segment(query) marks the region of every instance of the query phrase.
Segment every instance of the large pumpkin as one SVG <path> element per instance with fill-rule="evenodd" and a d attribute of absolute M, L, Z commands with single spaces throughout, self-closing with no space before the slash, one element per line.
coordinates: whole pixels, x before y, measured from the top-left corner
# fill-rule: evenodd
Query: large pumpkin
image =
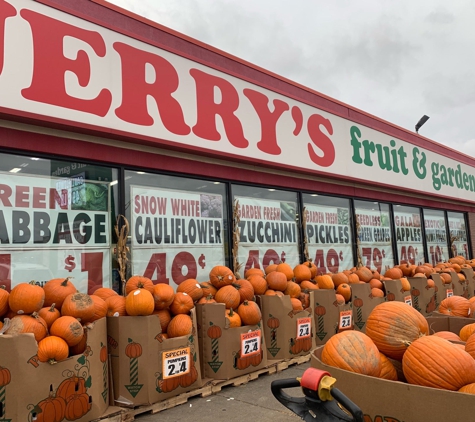
<path fill-rule="evenodd" d="M 321 357 L 322 362 L 330 366 L 361 374 L 377 377 L 381 374 L 382 365 L 379 351 L 371 339 L 366 335 L 357 331 L 350 330 L 339 333 L 331 337 L 324 346 Z"/>
<path fill-rule="evenodd" d="M 449 297 L 442 300 L 439 307 L 439 313 L 447 315 L 462 317 L 469 317 L 470 304 L 469 300 L 461 296 L 454 296 L 456 295 Z"/>
<path fill-rule="evenodd" d="M 475 360 L 467 353 L 446 340 L 436 336 L 424 336 L 414 341 L 407 349 L 402 360 L 404 375 L 409 383 L 429 387 L 455 391 L 468 384 L 475 382 Z"/>
<path fill-rule="evenodd" d="M 426 319 L 416 310 L 403 302 L 392 301 L 382 303 L 376 306 L 370 314 L 367 320 L 366 327 L 366 333 L 373 341 L 379 350 L 388 357 L 395 359 L 401 359 L 409 344 L 422 336 L 429 335 L 429 327 Z"/>
<path fill-rule="evenodd" d="M 45 307 L 50 306 L 55 303 L 57 308 L 60 309 L 62 305 L 65 298 L 70 294 L 74 294 L 77 290 L 73 283 L 70 281 L 70 277 L 65 278 L 57 278 L 49 280 L 43 287 L 45 295 L 45 299 L 44 304 Z"/>

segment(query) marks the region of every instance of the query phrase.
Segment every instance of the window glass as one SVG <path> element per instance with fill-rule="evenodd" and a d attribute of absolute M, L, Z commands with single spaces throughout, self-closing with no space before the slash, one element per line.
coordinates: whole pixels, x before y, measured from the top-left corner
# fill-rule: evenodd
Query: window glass
<path fill-rule="evenodd" d="M 448 219 L 452 252 L 453 256 L 462 255 L 465 259 L 469 259 L 468 247 L 467 240 L 467 234 L 464 213 L 448 212 Z"/>
<path fill-rule="evenodd" d="M 285 262 L 293 267 L 300 263 L 297 200 L 297 193 L 272 189 L 258 188 L 249 186 L 233 185 L 232 190 L 235 214 L 239 216 L 239 242 L 233 246 L 237 249 L 236 259 L 240 267 L 239 271 L 242 276 L 247 269 L 254 267 L 264 269 L 269 265 L 275 263 Z"/>
<path fill-rule="evenodd" d="M 398 205 L 394 205 L 393 208 L 395 231 L 397 247 L 398 257 L 400 263 L 407 262 L 414 265 L 422 265 L 425 261 L 423 241 L 421 217 L 419 208 Z"/>
<path fill-rule="evenodd" d="M 125 180 L 126 216 L 130 223 L 131 257 L 130 274 L 146 276 L 156 283 L 167 283 L 175 288 L 183 281 L 190 278 L 200 281 L 208 281 L 211 267 L 228 264 L 227 249 L 227 229 L 226 187 L 224 183 L 202 180 L 132 171 L 125 171 Z"/>
<path fill-rule="evenodd" d="M 354 201 L 355 210 L 355 217 L 358 239 L 358 261 L 361 260 L 361 264 L 377 271 L 382 274 L 389 268 L 394 265 L 392 246 L 389 205 L 384 203 L 356 200 Z"/>
<path fill-rule="evenodd" d="M 324 196 L 313 194 L 303 194 L 303 202 L 305 210 L 305 216 L 304 221 L 306 237 L 306 255 L 317 267 L 319 273 L 325 273 L 330 272 L 334 273 L 349 269 L 354 266 L 350 212 L 348 199 Z"/>
<path fill-rule="evenodd" d="M 423 209 L 424 218 L 425 234 L 426 238 L 429 260 L 432 265 L 435 265 L 440 262 L 448 260 L 448 249 L 447 236 L 444 211 L 433 210 L 429 209 Z"/>
<path fill-rule="evenodd" d="M 72 277 L 74 285 L 79 291 L 92 293 L 98 287 L 116 287 L 116 273 L 112 271 L 111 234 L 117 207 L 117 177 L 118 173 L 117 169 L 81 163 L 7 154 L 0 154 L 0 170 L 1 174 L 0 197 L 0 278 L 7 287 L 12 287 L 19 283 L 34 280 L 41 285 L 50 279 Z"/>

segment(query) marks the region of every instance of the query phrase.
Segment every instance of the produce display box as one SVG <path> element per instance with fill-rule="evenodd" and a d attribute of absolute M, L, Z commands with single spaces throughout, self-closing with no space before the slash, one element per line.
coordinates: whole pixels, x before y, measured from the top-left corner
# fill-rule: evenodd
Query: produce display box
<path fill-rule="evenodd" d="M 7 335 L 0 335 L 0 421 L 17 422 L 40 420 L 46 422 L 67 420 L 85 422 L 101 417 L 109 407 L 109 367 L 107 351 L 107 329 L 106 318 L 102 318 L 91 325 L 88 330 L 87 345 L 83 354 L 73 356 L 55 364 L 39 362 L 37 354 L 37 343 L 33 334 Z"/>
<path fill-rule="evenodd" d="M 361 408 L 365 416 L 365 422 L 439 422 L 472 420 L 475 403 L 475 395 L 412 385 L 400 382 L 391 381 L 358 374 L 326 365 L 321 360 L 322 346 L 312 352 L 311 359 L 311 367 L 327 371 L 337 380 L 335 387 L 352 400 L 355 404 Z"/>
<path fill-rule="evenodd" d="M 362 284 L 351 284 L 352 294 L 351 300 L 353 307 L 353 321 L 354 329 L 364 333 L 366 329 L 366 322 L 370 313 L 378 305 L 386 301 L 386 297 L 377 297 L 372 295 L 370 283 L 366 283 Z"/>
<path fill-rule="evenodd" d="M 261 321 L 258 325 L 229 328 L 229 321 L 225 316 L 225 305 L 221 303 L 197 304 L 198 332 L 202 373 L 204 378 L 227 380 L 261 369 L 267 365 L 266 344 Z"/>
<path fill-rule="evenodd" d="M 324 344 L 335 334 L 346 329 L 353 329 L 353 306 L 351 302 L 343 305 L 338 305 L 336 298 L 336 292 L 332 289 L 319 289 L 314 291 L 314 300 L 313 305 L 314 311 L 315 335 L 316 346 Z"/>
<path fill-rule="evenodd" d="M 420 312 L 424 316 L 428 316 L 438 309 L 439 299 L 439 287 L 429 287 L 427 283 L 427 279 L 422 277 L 407 277 L 411 287 L 412 304 L 413 308 Z"/>
<path fill-rule="evenodd" d="M 461 272 L 465 275 L 468 288 L 468 293 L 467 298 L 469 299 L 474 296 L 475 296 L 475 276 L 474 272 L 472 268 L 463 268 L 462 267 Z"/>
<path fill-rule="evenodd" d="M 160 321 L 157 315 L 139 316 L 107 317 L 107 324 L 108 344 L 112 365 L 114 400 L 115 405 L 128 407 L 153 404 L 166 399 L 202 387 L 202 382 L 197 334 L 196 312 L 193 308 L 191 315 L 193 322 L 193 329 L 191 335 L 168 339 L 164 339 L 161 335 Z"/>
<path fill-rule="evenodd" d="M 294 357 L 308 354 L 311 349 L 315 348 L 315 325 L 313 319 L 313 300 L 314 293 L 310 291 L 309 295 L 310 305 L 307 310 L 299 311 L 293 311 L 290 296 L 286 295 L 282 296 L 269 296 L 261 295 L 256 298 L 262 312 L 263 330 L 265 339 L 267 359 L 290 359 Z"/>
<path fill-rule="evenodd" d="M 384 289 L 386 293 L 386 301 L 397 301 L 404 302 L 411 306 L 412 306 L 412 297 L 410 291 L 404 291 L 401 282 L 398 278 L 393 280 L 383 280 Z"/>

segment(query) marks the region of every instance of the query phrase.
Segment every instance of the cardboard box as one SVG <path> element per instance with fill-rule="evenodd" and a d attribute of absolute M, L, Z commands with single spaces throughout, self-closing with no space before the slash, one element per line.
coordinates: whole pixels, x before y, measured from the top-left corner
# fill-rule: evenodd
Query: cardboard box
<path fill-rule="evenodd" d="M 468 294 L 467 299 L 469 299 L 475 295 L 475 276 L 474 272 L 472 268 L 464 268 L 460 271 L 465 275 L 467 281 L 468 289 Z"/>
<path fill-rule="evenodd" d="M 369 283 L 363 284 L 351 284 L 352 294 L 351 301 L 353 305 L 353 313 L 354 329 L 358 331 L 365 332 L 366 328 L 366 322 L 368 317 L 371 312 L 377 305 L 386 301 L 385 297 L 376 297 L 372 295 Z"/>
<path fill-rule="evenodd" d="M 335 290 L 331 289 L 314 290 L 314 318 L 316 330 L 316 335 L 315 340 L 317 346 L 323 344 L 336 333 L 348 329 L 353 329 L 353 315 L 351 302 L 344 305 L 337 305 Z"/>
<path fill-rule="evenodd" d="M 365 422 L 439 422 L 472 420 L 475 401 L 474 395 L 413 385 L 366 376 L 328 366 L 321 362 L 321 352 L 323 347 L 319 347 L 312 353 L 311 360 L 312 367 L 327 371 L 338 380 L 335 386 L 361 408 L 365 416 Z"/>
<path fill-rule="evenodd" d="M 262 312 L 264 337 L 267 348 L 266 349 L 268 359 L 289 359 L 293 357 L 308 354 L 315 346 L 315 325 L 313 319 L 313 292 L 310 292 L 310 307 L 306 310 L 297 312 L 293 311 L 290 296 L 259 296 L 257 300 Z"/>
<path fill-rule="evenodd" d="M 107 322 L 109 352 L 111 356 L 113 381 L 114 403 L 119 406 L 128 406 L 149 405 L 194 389 L 200 388 L 202 384 L 198 343 L 196 333 L 196 313 L 193 308 L 191 315 L 193 322 L 193 330 L 191 335 L 168 339 L 164 339 L 161 335 L 161 328 L 159 319 L 156 315 L 140 316 L 108 317 Z"/>
<path fill-rule="evenodd" d="M 428 316 L 432 314 L 438 307 L 436 307 L 436 296 L 438 299 L 438 293 L 434 287 L 429 287 L 427 283 L 427 278 L 421 277 L 407 277 L 408 280 L 411 286 L 412 306 L 424 316 Z"/>
<path fill-rule="evenodd" d="M 445 284 L 441 277 L 439 273 L 434 273 L 429 277 L 433 280 L 436 287 L 435 296 L 435 310 L 438 310 L 441 301 L 446 298 L 448 294 L 453 294 L 454 287 L 452 282 L 447 284 Z"/>
<path fill-rule="evenodd" d="M 459 335 L 461 329 L 466 325 L 474 323 L 473 318 L 468 318 L 445 315 L 438 312 L 434 312 L 431 316 L 432 318 L 427 317 L 428 321 L 432 321 L 435 319 L 440 320 L 442 319 L 446 321 L 444 327 L 446 328 L 441 328 L 441 325 L 436 325 L 437 329 L 434 329 L 434 332 L 441 331 L 450 331 L 458 335 Z M 442 324 L 439 321 L 438 324 Z"/>
<path fill-rule="evenodd" d="M 412 306 L 412 297 L 409 291 L 405 291 L 403 290 L 401 281 L 399 279 L 395 280 L 384 280 L 383 283 L 385 289 L 386 295 L 386 301 L 399 301 L 404 302 Z"/>
<path fill-rule="evenodd" d="M 58 415 L 51 415 L 52 400 L 58 399 L 65 403 L 64 420 L 75 420 L 79 422 L 89 421 L 100 417 L 107 410 L 109 403 L 109 383 L 108 358 L 106 345 L 107 339 L 107 332 L 106 319 L 102 318 L 94 323 L 88 331 L 87 346 L 83 354 L 74 356 L 53 365 L 39 361 L 37 355 L 37 344 L 33 334 L 7 335 L 0 335 L 0 366 L 3 373 L 8 372 L 8 383 L 0 387 L 0 420 L 12 422 L 29 421 L 37 419 L 46 422 L 60 420 Z"/>
<path fill-rule="evenodd" d="M 261 369 L 267 365 L 267 353 L 263 353 L 266 348 L 265 338 L 263 333 L 262 324 L 229 328 L 229 321 L 225 316 L 225 305 L 221 303 L 214 303 L 210 304 L 200 304 L 196 305 L 197 313 L 201 366 L 205 378 L 225 380 L 233 378 Z"/>
<path fill-rule="evenodd" d="M 468 299 L 470 294 L 469 291 L 469 286 L 467 280 L 461 281 L 456 272 L 451 272 L 450 274 L 451 276 L 454 288 L 453 294 L 455 295 L 464 297 Z"/>

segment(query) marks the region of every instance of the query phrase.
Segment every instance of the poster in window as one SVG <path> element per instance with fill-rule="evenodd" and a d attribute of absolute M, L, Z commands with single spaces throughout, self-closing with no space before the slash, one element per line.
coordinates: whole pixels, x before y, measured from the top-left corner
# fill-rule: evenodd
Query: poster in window
<path fill-rule="evenodd" d="M 448 249 L 447 236 L 444 215 L 439 216 L 437 215 L 431 215 L 426 213 L 424 219 L 425 231 L 429 260 L 432 265 L 436 265 L 437 263 L 447 261 L 448 257 Z"/>
<path fill-rule="evenodd" d="M 425 262 L 423 242 L 421 218 L 419 213 L 400 212 L 395 209 L 394 214 L 395 233 L 398 251 L 399 262 L 407 262 L 414 265 L 421 265 Z"/>
<path fill-rule="evenodd" d="M 458 215 L 449 213 L 448 218 L 449 227 L 451 239 L 451 244 L 453 256 L 462 256 L 466 259 L 469 259 L 468 252 L 467 237 L 467 233 L 465 224 L 465 220 L 463 214 Z"/>

